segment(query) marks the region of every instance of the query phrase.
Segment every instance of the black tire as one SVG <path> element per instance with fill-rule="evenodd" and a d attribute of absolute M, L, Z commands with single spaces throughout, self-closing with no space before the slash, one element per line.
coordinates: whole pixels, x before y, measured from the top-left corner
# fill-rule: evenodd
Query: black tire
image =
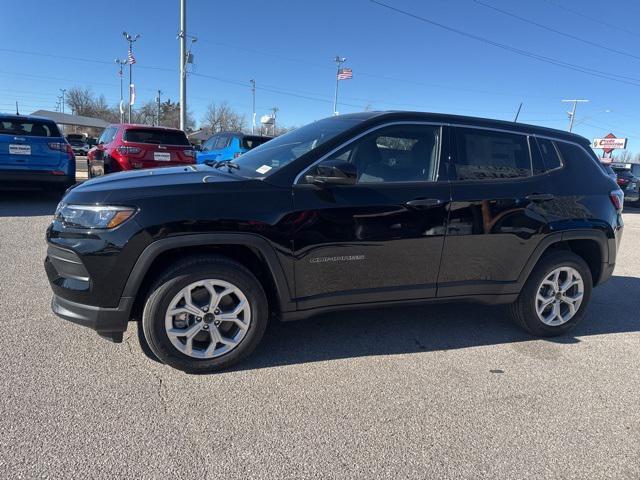
<path fill-rule="evenodd" d="M 268 321 L 268 302 L 262 285 L 249 270 L 237 262 L 222 256 L 203 256 L 190 257 L 181 261 L 165 272 L 151 288 L 143 311 L 142 322 L 144 336 L 150 348 L 157 357 L 166 364 L 189 373 L 211 373 L 225 369 L 239 362 L 251 354 L 263 337 Z M 247 332 L 238 345 L 227 353 L 215 358 L 207 359 L 197 359 L 183 353 L 174 346 L 168 336 L 164 324 L 166 311 L 172 299 L 182 289 L 191 283 L 205 279 L 216 279 L 228 282 L 238 287 L 248 300 L 251 310 L 251 320 Z"/>
<path fill-rule="evenodd" d="M 568 250 L 558 250 L 545 255 L 540 259 L 527 280 L 516 302 L 510 305 L 510 313 L 515 323 L 533 335 L 547 337 L 562 335 L 576 326 L 583 318 L 590 299 L 592 288 L 592 276 L 589 267 L 581 257 Z M 571 319 L 562 325 L 552 326 L 545 324 L 537 315 L 535 301 L 539 286 L 545 277 L 555 269 L 563 266 L 572 267 L 579 273 L 582 278 L 584 286 L 582 301 L 576 313 Z"/>

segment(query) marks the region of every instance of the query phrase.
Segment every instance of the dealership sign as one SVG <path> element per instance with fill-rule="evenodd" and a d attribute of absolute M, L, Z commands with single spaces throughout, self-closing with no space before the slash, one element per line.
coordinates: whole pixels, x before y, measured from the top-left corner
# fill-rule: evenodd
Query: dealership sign
<path fill-rule="evenodd" d="M 594 139 L 592 145 L 594 149 L 603 149 L 604 153 L 611 153 L 615 149 L 622 149 L 626 148 L 627 140 L 626 138 L 618 138 L 614 136 L 611 132 L 603 138 L 598 138 Z"/>

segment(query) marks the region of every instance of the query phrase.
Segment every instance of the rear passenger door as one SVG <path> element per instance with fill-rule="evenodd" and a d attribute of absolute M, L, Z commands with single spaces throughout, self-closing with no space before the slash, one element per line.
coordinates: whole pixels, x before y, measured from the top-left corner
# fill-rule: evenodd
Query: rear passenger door
<path fill-rule="evenodd" d="M 548 221 L 546 208 L 552 200 L 553 187 L 546 181 L 541 156 L 534 138 L 526 134 L 480 128 L 454 127 L 453 132 L 450 171 L 452 200 L 438 283 L 438 297 L 475 294 L 490 294 L 511 293 L 526 262 L 542 238 Z"/>

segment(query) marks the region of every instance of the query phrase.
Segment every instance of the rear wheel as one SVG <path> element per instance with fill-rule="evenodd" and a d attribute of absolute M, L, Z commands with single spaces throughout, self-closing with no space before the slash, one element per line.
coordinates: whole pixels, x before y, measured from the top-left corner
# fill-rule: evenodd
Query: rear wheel
<path fill-rule="evenodd" d="M 249 355 L 260 341 L 265 331 L 268 319 L 267 299 L 260 283 L 244 266 L 226 257 L 193 257 L 182 262 L 167 272 L 152 288 L 144 309 L 142 323 L 145 338 L 154 354 L 165 363 L 175 368 L 194 373 L 214 372 L 231 366 Z"/>
<path fill-rule="evenodd" d="M 583 317 L 591 295 L 592 287 L 592 277 L 589 267 L 582 258 L 570 251 L 557 251 L 544 256 L 538 263 L 529 277 L 517 300 L 510 306 L 511 314 L 515 322 L 534 335 L 543 336 L 554 336 L 563 334 L 579 323 Z"/>

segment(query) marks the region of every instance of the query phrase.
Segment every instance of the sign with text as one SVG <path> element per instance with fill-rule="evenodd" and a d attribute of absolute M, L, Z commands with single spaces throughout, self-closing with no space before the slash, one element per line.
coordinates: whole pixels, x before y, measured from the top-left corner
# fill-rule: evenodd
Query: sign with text
<path fill-rule="evenodd" d="M 609 153 L 615 149 L 626 149 L 627 139 L 625 138 L 617 138 L 611 133 L 603 138 L 597 138 L 593 140 L 592 148 L 597 149 L 603 149 L 605 153 Z"/>

